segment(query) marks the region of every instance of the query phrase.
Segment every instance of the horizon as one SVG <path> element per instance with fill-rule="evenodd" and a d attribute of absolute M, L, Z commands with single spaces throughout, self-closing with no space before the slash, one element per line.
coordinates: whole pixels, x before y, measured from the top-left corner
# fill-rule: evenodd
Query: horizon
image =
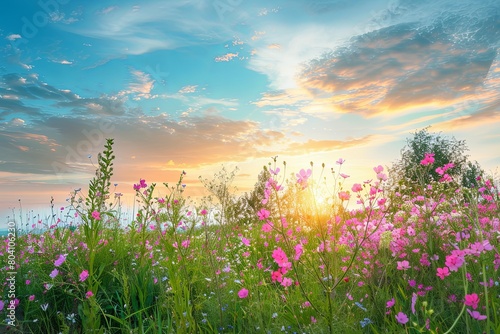
<path fill-rule="evenodd" d="M 142 178 L 149 183 L 175 183 L 184 169 L 187 194 L 198 198 L 204 191 L 197 177 L 210 178 L 224 166 L 230 171 L 239 168 L 234 184 L 241 193 L 252 189 L 262 168 L 278 156 L 278 162 L 287 161 L 287 177 L 309 167 L 309 163 L 336 168 L 335 160 L 345 158 L 346 187 L 371 177 L 373 166 L 390 167 L 413 132 L 430 126 L 429 131 L 466 141 L 471 161 L 477 160 L 486 173 L 494 174 L 500 164 L 500 28 L 498 24 L 499 2 L 495 0 L 424 1 L 388 0 L 350 2 L 342 0 L 285 1 L 201 0 L 124 2 L 85 2 L 81 0 L 43 0 L 30 3 L 2 3 L 0 27 L 0 200 L 1 230 L 12 210 L 19 211 L 19 198 L 25 213 L 48 210 L 53 195 L 55 208 L 67 205 L 66 198 L 75 188 L 85 188 L 94 174 L 97 154 L 103 150 L 106 138 L 114 138 L 116 191 L 133 198 L 132 185 Z"/>

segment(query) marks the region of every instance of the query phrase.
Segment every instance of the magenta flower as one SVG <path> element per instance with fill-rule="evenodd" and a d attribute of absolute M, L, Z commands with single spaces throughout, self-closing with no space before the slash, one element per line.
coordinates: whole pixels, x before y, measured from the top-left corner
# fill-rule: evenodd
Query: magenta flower
<path fill-rule="evenodd" d="M 244 237 L 243 236 L 241 240 L 242 242 L 245 246 L 250 246 L 250 240 Z"/>
<path fill-rule="evenodd" d="M 401 324 L 406 324 L 409 320 L 408 316 L 404 313 L 402 312 L 400 312 L 395 316 L 397 321 Z"/>
<path fill-rule="evenodd" d="M 5 304 L 1 299 L 0 301 L 0 311 L 2 311 L 5 305 Z"/>
<path fill-rule="evenodd" d="M 262 225 L 262 231 L 265 232 L 271 232 L 273 227 L 274 226 L 270 223 L 268 222 Z"/>
<path fill-rule="evenodd" d="M 93 293 L 92 291 L 87 291 L 86 293 L 86 297 L 87 299 L 95 295 Z"/>
<path fill-rule="evenodd" d="M 238 293 L 238 297 L 242 299 L 247 298 L 249 293 L 249 292 L 246 288 L 242 288 Z"/>
<path fill-rule="evenodd" d="M 34 301 L 35 299 L 35 295 L 30 295 L 28 299 L 30 301 Z"/>
<path fill-rule="evenodd" d="M 341 158 L 339 158 L 336 162 L 336 164 L 341 165 L 345 162 L 345 160 Z"/>
<path fill-rule="evenodd" d="M 63 254 L 59 255 L 58 259 L 56 260 L 55 260 L 54 264 L 57 268 L 58 267 L 64 263 L 66 259 L 66 255 L 61 255 Z"/>
<path fill-rule="evenodd" d="M 100 220 L 101 219 L 100 214 L 98 211 L 93 211 L 92 213 L 92 217 L 96 220 Z"/>
<path fill-rule="evenodd" d="M 465 295 L 465 305 L 470 306 L 474 309 L 477 309 L 478 305 L 478 304 L 480 300 L 477 294 L 476 293 L 472 293 L 472 294 Z"/>
<path fill-rule="evenodd" d="M 450 271 L 449 271 L 448 267 L 444 267 L 442 268 L 437 268 L 437 273 L 436 275 L 443 280 L 444 280 L 444 278 L 450 275 Z"/>
<path fill-rule="evenodd" d="M 412 313 L 415 314 L 416 312 L 415 307 L 417 299 L 417 294 L 415 293 L 412 294 L 411 309 Z"/>
<path fill-rule="evenodd" d="M 87 270 L 83 270 L 80 274 L 79 276 L 79 280 L 80 282 L 84 282 L 89 276 L 88 272 Z"/>
<path fill-rule="evenodd" d="M 56 269 L 54 269 L 50 274 L 49 276 L 53 279 L 58 275 L 59 271 Z"/>
<path fill-rule="evenodd" d="M 457 272 L 459 268 L 463 265 L 464 261 L 464 260 L 463 256 L 458 256 L 453 254 L 446 256 L 446 257 L 445 265 L 450 269 L 448 270 Z"/>
<path fill-rule="evenodd" d="M 425 155 L 424 159 L 421 160 L 420 164 L 424 166 L 432 165 L 431 164 L 435 161 L 434 157 L 434 153 L 425 153 Z"/>
<path fill-rule="evenodd" d="M 295 253 L 294 260 L 297 261 L 298 261 L 303 253 L 303 248 L 302 244 L 298 244 L 293 248 L 295 249 Z"/>
<path fill-rule="evenodd" d="M 257 211 L 257 215 L 259 219 L 260 220 L 264 220 L 268 218 L 270 216 L 270 212 L 267 210 L 263 208 L 264 209 L 261 209 L 258 213 Z"/>
<path fill-rule="evenodd" d="M 386 308 L 390 308 L 395 305 L 395 300 L 393 297 L 392 299 L 386 302 Z"/>
<path fill-rule="evenodd" d="M 482 315 L 477 311 L 470 311 L 468 308 L 467 311 L 471 316 L 474 319 L 479 320 L 483 320 L 487 319 L 487 317 L 486 315 Z"/>

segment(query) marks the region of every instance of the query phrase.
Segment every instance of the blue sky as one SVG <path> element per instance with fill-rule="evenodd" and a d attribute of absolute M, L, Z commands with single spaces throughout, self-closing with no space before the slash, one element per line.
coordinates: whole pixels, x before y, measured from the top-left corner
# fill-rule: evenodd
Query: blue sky
<path fill-rule="evenodd" d="M 114 181 L 119 184 L 117 191 L 130 194 L 132 184 L 142 178 L 159 182 L 174 182 L 182 169 L 188 172 L 186 181 L 193 197 L 203 193 L 197 176 L 208 177 L 223 166 L 240 168 L 236 182 L 241 191 L 251 188 L 261 167 L 276 155 L 290 166 L 289 172 L 308 167 L 311 161 L 333 167 L 339 157 L 346 159 L 345 169 L 356 183 L 379 164 L 388 166 L 398 158 L 400 150 L 411 133 L 430 125 L 430 130 L 467 141 L 471 157 L 492 173 L 500 163 L 499 105 L 500 79 L 500 4 L 497 0 L 389 1 L 358 1 L 336 0 L 288 1 L 212 0 L 172 1 L 158 0 L 122 1 L 42 0 L 0 3 L 0 212 L 9 215 L 21 199 L 25 208 L 49 207 L 50 196 L 63 205 L 70 190 L 86 185 L 94 170 L 88 155 L 95 155 L 102 149 L 105 137 L 115 137 L 116 164 Z"/>

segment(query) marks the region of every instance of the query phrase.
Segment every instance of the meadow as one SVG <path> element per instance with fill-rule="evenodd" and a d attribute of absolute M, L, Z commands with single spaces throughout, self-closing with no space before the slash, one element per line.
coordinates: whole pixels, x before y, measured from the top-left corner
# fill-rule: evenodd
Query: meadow
<path fill-rule="evenodd" d="M 19 230 L 3 238 L 0 248 L 1 268 L 0 309 L 1 332 L 12 333 L 500 333 L 500 253 L 500 192 L 491 178 L 476 176 L 477 187 L 464 187 L 450 176 L 454 164 L 436 165 L 432 152 L 427 152 L 414 170 L 421 175 L 426 175 L 432 170 L 442 176 L 438 181 L 408 185 L 392 185 L 383 166 L 373 166 L 372 180 L 350 180 L 346 160 L 338 159 L 331 170 L 310 163 L 289 175 L 284 166 L 273 161 L 261 172 L 255 198 L 246 205 L 228 201 L 226 179 L 206 183 L 213 196 L 195 207 L 184 195 L 183 172 L 174 182 L 157 185 L 140 178 L 135 186 L 138 209 L 133 220 L 124 223 L 120 208 L 119 195 L 111 192 L 113 161 L 112 140 L 108 140 L 104 152 L 98 156 L 98 168 L 86 195 L 75 189 L 68 206 L 61 208 L 58 219 L 36 222 L 47 226 L 42 232 Z"/>

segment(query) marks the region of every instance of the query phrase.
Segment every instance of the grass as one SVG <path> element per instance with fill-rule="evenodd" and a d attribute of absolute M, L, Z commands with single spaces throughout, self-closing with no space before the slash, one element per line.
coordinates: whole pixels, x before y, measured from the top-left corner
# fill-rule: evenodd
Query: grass
<path fill-rule="evenodd" d="M 499 192 L 490 179 L 481 179 L 479 188 L 463 188 L 451 179 L 413 187 L 413 191 L 387 187 L 382 166 L 375 167 L 374 180 L 347 187 L 340 171 L 341 161 L 330 185 L 322 185 L 307 169 L 297 173 L 297 179 L 287 181 L 273 165 L 258 206 L 250 216 L 240 202 L 220 201 L 194 208 L 183 195 L 182 175 L 174 185 L 164 184 L 166 196 L 157 198 L 157 186 L 142 180 L 134 186 L 140 208 L 133 220 L 125 225 L 109 190 L 113 169 L 112 139 L 105 150 L 99 157 L 99 168 L 87 196 L 75 191 L 70 206 L 60 213 L 63 219 L 41 232 L 18 231 L 14 246 L 9 249 L 8 236 L 0 247 L 0 256 L 6 260 L 11 252 L 15 257 L 15 265 L 5 261 L 0 276 L 5 283 L 0 289 L 0 315 L 4 329 L 11 333 L 500 333 L 499 240 Z M 15 294 L 11 291 L 8 279 L 15 272 Z M 420 165 L 421 173 L 437 166 Z M 323 186 L 329 189 L 329 198 L 325 201 Z M 15 313 L 15 321 L 8 317 Z"/>

